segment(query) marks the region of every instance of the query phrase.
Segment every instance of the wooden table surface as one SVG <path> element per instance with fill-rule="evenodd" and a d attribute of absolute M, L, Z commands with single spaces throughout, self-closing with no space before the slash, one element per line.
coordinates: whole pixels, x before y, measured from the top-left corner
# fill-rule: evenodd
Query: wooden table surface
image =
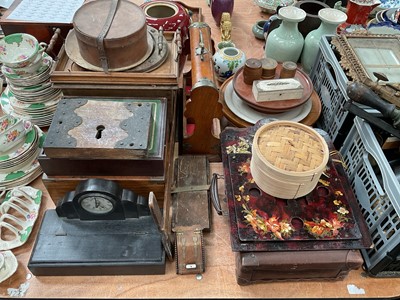
<path fill-rule="evenodd" d="M 0 284 L 0 297 L 8 297 L 8 289 L 20 289 L 20 296 L 31 298 L 181 298 L 322 298 L 369 298 L 392 297 L 400 295 L 400 278 L 385 279 L 367 277 L 362 269 L 351 271 L 347 277 L 341 281 L 282 282 L 258 284 L 247 286 L 240 286 L 236 283 L 234 254 L 231 250 L 229 231 L 229 219 L 228 215 L 220 216 L 212 210 L 212 227 L 210 232 L 204 234 L 204 238 L 206 262 L 206 270 L 199 279 L 194 275 L 176 275 L 175 262 L 167 262 L 165 275 L 127 276 L 44 276 L 36 277 L 31 274 L 27 267 L 32 248 L 44 211 L 49 208 L 54 208 L 54 204 L 39 177 L 31 185 L 44 191 L 43 201 L 39 217 L 27 243 L 20 247 L 13 250 L 19 264 L 16 273 Z M 263 57 L 263 42 L 255 39 L 251 32 L 251 28 L 256 20 L 269 18 L 250 0 L 236 0 L 232 20 L 233 26 L 232 39 L 238 47 L 245 50 L 247 57 Z M 186 0 L 185 3 L 191 6 L 201 7 L 203 11 L 204 21 L 210 25 L 215 42 L 219 41 L 220 35 L 212 16 L 206 0 Z M 211 163 L 211 172 L 222 174 L 222 163 Z M 224 188 L 223 181 L 219 181 L 219 194 L 222 200 L 224 196 Z M 227 211 L 226 203 L 221 200 L 223 210 Z M 140 4 L 143 1 L 134 1 Z"/>

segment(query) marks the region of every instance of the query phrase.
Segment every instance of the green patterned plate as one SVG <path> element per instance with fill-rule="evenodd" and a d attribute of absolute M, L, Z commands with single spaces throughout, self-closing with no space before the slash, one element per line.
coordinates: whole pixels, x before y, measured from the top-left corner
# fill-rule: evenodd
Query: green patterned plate
<path fill-rule="evenodd" d="M 32 129 L 28 132 L 26 133 L 24 142 L 22 145 L 18 145 L 10 150 L 9 152 L 5 153 L 0 153 L 0 167 L 5 163 L 15 158 L 19 157 L 29 150 L 34 144 L 36 140 L 37 132 L 36 126 L 32 126 Z"/>
<path fill-rule="evenodd" d="M 11 172 L 0 172 L 0 186 L 5 187 L 6 189 L 20 185 L 24 185 L 27 184 L 41 174 L 41 168 L 37 158 L 41 151 L 42 150 L 45 137 L 45 135 L 38 126 L 34 126 L 37 131 L 39 139 L 38 146 L 39 150 L 34 152 L 31 158 L 27 160 L 26 159 L 22 165 L 16 170 Z"/>

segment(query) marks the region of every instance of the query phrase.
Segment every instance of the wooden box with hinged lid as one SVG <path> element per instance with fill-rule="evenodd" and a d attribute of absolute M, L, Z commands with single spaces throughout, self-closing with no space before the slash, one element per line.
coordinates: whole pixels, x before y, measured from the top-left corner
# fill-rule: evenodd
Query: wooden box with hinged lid
<path fill-rule="evenodd" d="M 43 148 L 45 152 L 39 157 L 39 161 L 46 176 L 42 178 L 54 201 L 62 194 L 61 187 L 75 184 L 78 178 L 91 177 L 114 177 L 119 180 L 129 182 L 127 188 L 142 186 L 143 190 L 147 193 L 152 190 L 163 191 L 167 180 L 171 153 L 175 139 L 175 107 L 172 107 L 170 123 L 167 119 L 167 98 L 132 98 L 72 97 L 59 102 Z M 160 193 L 155 192 L 158 199 L 164 199 Z M 159 168 L 149 173 L 146 169 Z M 128 177 L 123 180 L 122 176 Z"/>
<path fill-rule="evenodd" d="M 124 160 L 155 158 L 163 158 L 166 133 L 166 98 L 124 98 L 78 97 L 76 98 L 62 99 L 58 104 L 43 147 L 47 156 L 51 158 L 86 159 L 126 159 Z"/>
<path fill-rule="evenodd" d="M 164 173 L 166 138 L 169 133 L 169 127 L 167 127 L 167 98 L 116 98 L 94 97 L 73 97 L 68 99 L 63 99 L 59 102 L 44 145 L 44 151 L 39 157 L 39 163 L 46 174 L 52 176 L 87 176 L 91 175 L 118 176 L 162 176 Z"/>

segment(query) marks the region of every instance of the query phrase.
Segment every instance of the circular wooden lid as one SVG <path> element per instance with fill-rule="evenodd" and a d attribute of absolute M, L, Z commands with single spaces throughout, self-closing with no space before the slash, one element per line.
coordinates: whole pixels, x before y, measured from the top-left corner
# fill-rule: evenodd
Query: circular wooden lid
<path fill-rule="evenodd" d="M 290 61 L 286 61 L 282 63 L 282 68 L 286 70 L 290 70 L 293 71 L 297 69 L 297 64 L 294 62 Z"/>
<path fill-rule="evenodd" d="M 249 68 L 250 69 L 260 69 L 262 66 L 262 64 L 260 60 L 255 58 L 250 58 L 248 59 L 247 59 L 245 63 L 245 67 Z"/>
<path fill-rule="evenodd" d="M 120 2 L 109 30 L 105 38 L 106 40 L 113 39 L 117 40 L 122 38 L 135 36 L 135 35 L 147 37 L 146 32 L 146 20 L 144 12 L 138 5 L 126 0 L 120 0 Z M 110 10 L 111 4 L 113 0 L 97 0 L 86 3 L 79 8 L 74 15 L 73 20 L 73 25 L 75 30 L 79 31 L 79 33 L 95 40 L 101 32 L 106 21 Z"/>

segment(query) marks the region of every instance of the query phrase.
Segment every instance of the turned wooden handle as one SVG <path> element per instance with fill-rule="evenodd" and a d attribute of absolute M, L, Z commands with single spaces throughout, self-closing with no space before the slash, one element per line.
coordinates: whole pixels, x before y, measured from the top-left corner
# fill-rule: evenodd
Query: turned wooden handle
<path fill-rule="evenodd" d="M 59 37 L 61 37 L 61 29 L 59 28 L 54 28 L 54 34 L 52 36 L 46 49 L 46 53 L 50 54 L 53 50 L 56 43 Z"/>

